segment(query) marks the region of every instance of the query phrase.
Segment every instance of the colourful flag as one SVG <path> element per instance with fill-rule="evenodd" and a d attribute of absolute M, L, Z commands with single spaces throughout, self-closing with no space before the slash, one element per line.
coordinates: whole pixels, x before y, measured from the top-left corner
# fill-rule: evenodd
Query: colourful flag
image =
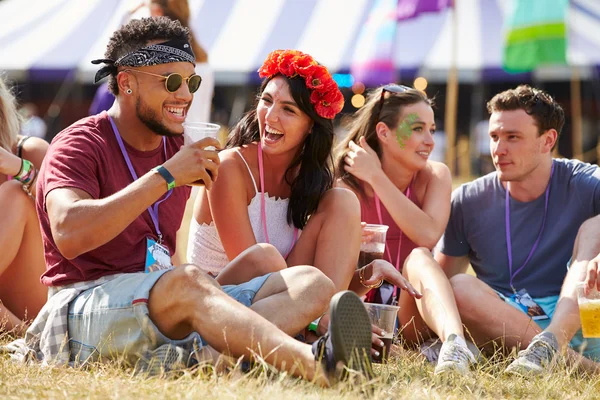
<path fill-rule="evenodd" d="M 414 18 L 425 12 L 438 12 L 453 5 L 453 0 L 398 0 L 397 13 L 397 17 L 398 21 Z"/>
<path fill-rule="evenodd" d="M 520 72 L 529 71 L 543 64 L 566 64 L 567 33 L 566 20 L 567 16 L 568 0 L 512 0 L 505 22 L 505 45 L 503 55 L 503 63 L 504 69 L 510 72 Z"/>
<path fill-rule="evenodd" d="M 351 67 L 351 73 L 357 82 L 362 82 L 367 85 L 376 85 L 395 81 L 395 67 L 393 61 L 393 52 L 394 40 L 396 33 L 396 14 L 397 0 L 375 0 L 375 1 L 369 13 L 368 18 L 361 31 L 356 45 L 354 50 L 353 61 Z"/>

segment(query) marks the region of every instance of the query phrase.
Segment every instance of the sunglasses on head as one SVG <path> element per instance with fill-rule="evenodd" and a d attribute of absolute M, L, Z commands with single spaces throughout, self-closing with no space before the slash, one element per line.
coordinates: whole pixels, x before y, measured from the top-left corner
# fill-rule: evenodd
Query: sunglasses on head
<path fill-rule="evenodd" d="M 402 93 L 413 89 L 407 86 L 395 84 L 388 84 L 382 88 L 381 95 L 379 103 L 379 109 L 377 114 L 378 116 L 377 121 L 379 121 L 380 116 L 383 106 L 385 98 L 385 94 L 386 92 L 393 93 Z"/>
<path fill-rule="evenodd" d="M 193 74 L 187 78 L 183 78 L 183 76 L 178 73 L 172 73 L 166 76 L 139 70 L 126 69 L 122 72 L 134 72 L 141 73 L 153 76 L 158 77 L 165 80 L 165 89 L 170 93 L 174 93 L 180 88 L 184 81 L 186 82 L 190 93 L 195 93 L 199 89 L 202 79 L 199 75 Z"/>

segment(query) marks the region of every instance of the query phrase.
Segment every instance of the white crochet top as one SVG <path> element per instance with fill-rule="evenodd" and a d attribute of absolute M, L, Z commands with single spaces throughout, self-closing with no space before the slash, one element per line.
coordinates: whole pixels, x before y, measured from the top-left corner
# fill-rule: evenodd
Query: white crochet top
<path fill-rule="evenodd" d="M 206 272 L 216 276 L 229 262 L 220 239 L 214 222 L 200 224 L 192 217 L 190 228 L 187 256 L 188 262 L 195 264 Z M 289 200 L 271 197 L 265 192 L 265 204 L 267 228 L 271 243 L 283 255 L 287 254 L 293 246 L 294 226 L 287 223 L 287 211 Z M 257 243 L 265 243 L 266 239 L 261 218 L 261 194 L 248 164 L 237 148 L 235 150 L 247 167 L 255 189 L 255 195 L 248 206 L 248 213 L 252 229 Z M 300 236 L 301 230 L 297 235 Z"/>

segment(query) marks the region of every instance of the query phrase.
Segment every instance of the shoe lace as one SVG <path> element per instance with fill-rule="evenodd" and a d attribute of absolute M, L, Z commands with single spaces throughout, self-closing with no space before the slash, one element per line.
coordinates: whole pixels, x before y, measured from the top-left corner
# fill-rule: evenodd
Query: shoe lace
<path fill-rule="evenodd" d="M 525 358 L 529 361 L 533 362 L 539 365 L 550 362 L 553 359 L 555 352 L 554 348 L 549 344 L 541 340 L 536 340 L 526 349 L 521 351 L 518 355 Z"/>
<path fill-rule="evenodd" d="M 468 363 L 473 362 L 472 356 L 469 354 L 469 350 L 462 347 L 462 346 L 455 344 L 449 344 L 450 347 L 446 350 L 440 352 L 440 362 Z"/>

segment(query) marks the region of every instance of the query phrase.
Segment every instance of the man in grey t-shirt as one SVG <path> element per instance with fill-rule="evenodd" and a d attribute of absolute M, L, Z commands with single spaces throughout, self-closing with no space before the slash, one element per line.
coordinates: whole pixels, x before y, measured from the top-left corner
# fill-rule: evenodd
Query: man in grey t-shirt
<path fill-rule="evenodd" d="M 488 104 L 490 115 L 490 148 L 496 171 L 456 189 L 453 194 L 450 221 L 438 247 L 436 259 L 450 277 L 462 319 L 478 344 L 495 343 L 507 347 L 528 346 L 508 368 L 507 372 L 520 374 L 539 373 L 550 366 L 561 348 L 570 345 L 578 350 L 582 345 L 576 291 L 576 282 L 587 281 L 589 287 L 600 285 L 597 279 L 600 247 L 600 171 L 598 167 L 572 160 L 552 160 L 552 152 L 564 124 L 564 111 L 546 92 L 525 85 L 497 94 Z M 585 342 L 584 355 L 600 361 L 600 339 L 590 339 Z M 573 350 L 568 350 L 570 360 L 579 358 L 586 369 L 599 369 L 598 364 L 578 356 Z M 478 278 L 465 273 L 470 262 Z M 567 274 L 567 265 L 571 259 L 571 267 Z"/>

